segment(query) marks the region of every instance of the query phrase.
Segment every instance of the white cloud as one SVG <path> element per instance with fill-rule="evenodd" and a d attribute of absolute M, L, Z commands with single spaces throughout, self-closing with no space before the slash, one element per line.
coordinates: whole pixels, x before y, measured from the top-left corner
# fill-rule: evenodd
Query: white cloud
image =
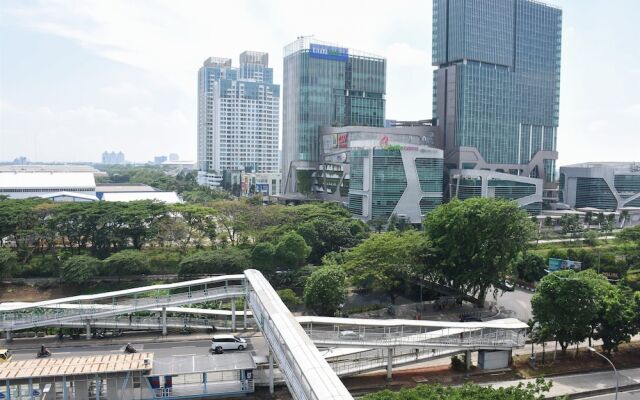
<path fill-rule="evenodd" d="M 100 89 L 100 92 L 105 95 L 119 98 L 138 97 L 147 97 L 152 94 L 147 90 L 138 85 L 134 85 L 130 83 L 118 83 L 118 84 L 106 86 Z"/>
<path fill-rule="evenodd" d="M 414 48 L 406 43 L 393 43 L 387 47 L 386 54 L 389 60 L 392 60 L 393 64 L 397 66 L 429 66 L 431 63 L 431 56 L 429 52 L 424 50 Z"/>

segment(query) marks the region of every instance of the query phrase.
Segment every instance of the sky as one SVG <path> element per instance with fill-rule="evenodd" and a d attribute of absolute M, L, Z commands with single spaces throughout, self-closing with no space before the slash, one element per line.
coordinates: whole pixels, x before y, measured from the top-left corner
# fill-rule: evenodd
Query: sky
<path fill-rule="evenodd" d="M 268 51 L 276 83 L 282 83 L 282 48 L 302 34 L 384 56 L 388 59 L 386 118 L 405 120 L 430 118 L 432 114 L 431 1 L 287 0 L 220 1 L 216 0 L 66 0 L 0 0 L 0 162 L 24 156 L 33 161 L 99 162 L 102 151 L 123 151 L 128 161 L 145 162 L 160 154 L 178 153 L 183 160 L 195 160 L 196 145 L 197 72 L 205 59 L 211 56 L 232 58 L 237 67 L 239 54 L 245 50 Z M 640 28 L 636 25 L 640 10 L 640 0 L 551 0 L 563 9 L 563 29 L 560 123 L 558 134 L 559 165 L 588 161 L 640 161 Z"/>

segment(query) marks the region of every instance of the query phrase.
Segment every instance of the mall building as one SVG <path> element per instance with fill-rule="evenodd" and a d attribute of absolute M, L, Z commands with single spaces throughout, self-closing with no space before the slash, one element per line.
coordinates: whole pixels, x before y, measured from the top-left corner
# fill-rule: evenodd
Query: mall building
<path fill-rule="evenodd" d="M 640 162 L 593 162 L 564 166 L 560 168 L 559 194 L 560 202 L 577 209 L 584 208 L 593 208 L 605 211 L 640 211 Z"/>
<path fill-rule="evenodd" d="M 300 189 L 316 193 L 323 199 L 345 203 L 354 217 L 367 221 L 374 219 L 388 219 L 392 214 L 411 223 L 421 223 L 426 214 L 442 203 L 443 167 L 443 151 L 438 148 L 440 135 L 436 126 L 429 125 L 430 121 L 421 121 L 403 126 L 386 128 L 357 126 L 335 127 L 326 127 L 321 130 L 322 161 L 318 169 L 310 174 L 308 180 L 303 179 L 299 180 Z"/>

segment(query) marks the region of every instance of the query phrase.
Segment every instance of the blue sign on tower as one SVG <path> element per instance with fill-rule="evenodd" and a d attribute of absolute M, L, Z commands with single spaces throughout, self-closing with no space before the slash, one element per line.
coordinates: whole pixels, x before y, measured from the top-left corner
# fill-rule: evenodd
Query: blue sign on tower
<path fill-rule="evenodd" d="M 348 61 L 348 50 L 349 49 L 345 48 L 323 45 L 311 43 L 310 46 L 310 51 L 309 53 L 311 57 L 344 62 Z"/>

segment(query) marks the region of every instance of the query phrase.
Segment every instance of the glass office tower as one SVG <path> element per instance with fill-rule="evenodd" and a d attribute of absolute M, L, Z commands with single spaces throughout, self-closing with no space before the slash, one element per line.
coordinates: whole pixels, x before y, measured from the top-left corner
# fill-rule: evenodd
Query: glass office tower
<path fill-rule="evenodd" d="M 562 11 L 558 8 L 530 0 L 433 0 L 433 65 L 438 67 L 434 75 L 434 114 L 444 132 L 446 161 L 445 167 L 449 170 L 478 169 L 544 180 L 544 189 L 555 189 L 555 167 L 559 104 Z"/>
<path fill-rule="evenodd" d="M 302 182 L 302 186 L 307 187 L 313 171 L 317 168 L 320 157 L 320 128 L 330 126 L 347 126 L 354 125 L 380 127 L 384 126 L 385 110 L 386 62 L 384 58 L 359 51 L 331 45 L 308 37 L 301 37 L 284 48 L 283 107 L 283 145 L 282 150 L 283 194 L 299 192 L 297 183 Z"/>
<path fill-rule="evenodd" d="M 263 52 L 245 51 L 240 56 L 240 68 L 232 68 L 231 59 L 223 58 L 208 58 L 198 72 L 198 155 L 199 183 L 209 186 L 219 185 L 224 170 L 248 170 L 259 173 L 279 173 L 279 112 L 280 86 L 273 83 L 273 69 L 268 66 L 268 54 Z"/>

